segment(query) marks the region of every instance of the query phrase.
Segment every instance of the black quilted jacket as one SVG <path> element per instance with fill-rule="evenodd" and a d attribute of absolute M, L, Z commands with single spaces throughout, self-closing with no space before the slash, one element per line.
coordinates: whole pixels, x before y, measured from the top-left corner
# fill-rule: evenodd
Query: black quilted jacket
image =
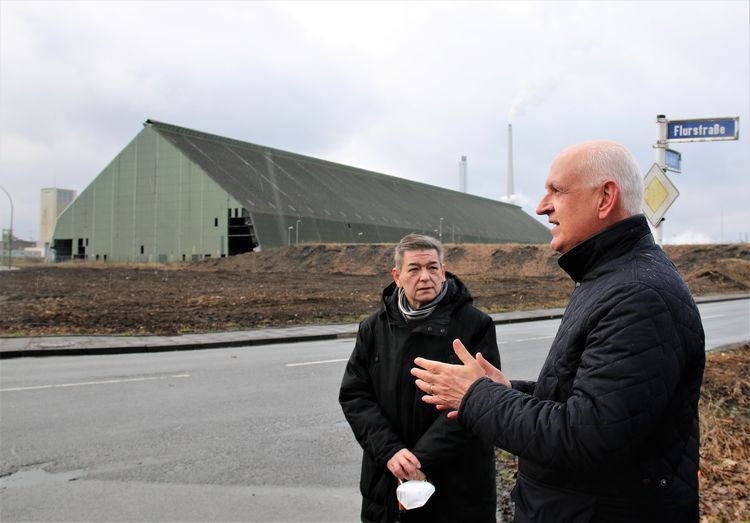
<path fill-rule="evenodd" d="M 468 290 L 457 277 L 447 274 L 452 283 L 448 294 L 425 321 L 406 323 L 396 307 L 394 283 L 383 291 L 383 307 L 361 323 L 354 349 L 343 376 L 339 399 L 346 418 L 363 450 L 360 486 L 362 497 L 362 521 L 494 522 L 496 509 L 494 450 L 491 444 L 483 441 L 442 412 L 420 400 L 423 394 L 416 386 L 410 372 L 417 356 L 460 364 L 453 351 L 451 342 L 458 337 L 473 354 L 479 351 L 490 361 L 499 366 L 500 358 L 492 319 L 474 306 Z M 436 491 L 424 507 L 399 514 L 396 496 L 397 480 L 386 467 L 387 461 L 401 448 L 409 448 L 421 462 L 422 470 L 435 485 Z"/>
<path fill-rule="evenodd" d="M 697 475 L 699 459 L 698 403 L 705 359 L 703 330 L 699 313 L 687 287 L 663 251 L 655 245 L 644 216 L 638 215 L 613 225 L 562 255 L 558 263 L 577 283 L 537 382 L 514 382 L 511 390 L 483 378 L 474 384 L 462 401 L 459 420 L 481 437 L 519 456 L 519 472 L 515 490 L 516 522 L 567 521 L 698 521 L 698 492 Z"/>

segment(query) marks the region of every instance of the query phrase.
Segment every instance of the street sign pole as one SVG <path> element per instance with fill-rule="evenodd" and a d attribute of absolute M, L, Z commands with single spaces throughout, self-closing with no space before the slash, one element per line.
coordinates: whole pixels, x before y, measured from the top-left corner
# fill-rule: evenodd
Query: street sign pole
<path fill-rule="evenodd" d="M 668 166 L 667 157 L 668 145 L 672 142 L 696 142 L 738 140 L 739 136 L 739 117 L 729 117 L 677 120 L 669 121 L 665 115 L 656 115 L 656 126 L 655 163 L 646 175 L 648 186 L 644 182 L 644 212 L 649 218 L 654 229 L 654 235 L 656 243 L 661 246 L 663 242 L 663 231 L 662 226 L 664 219 L 663 215 L 679 193 L 666 175 L 667 170 L 681 172 L 681 154 L 676 151 L 669 150 L 672 156 Z"/>
<path fill-rule="evenodd" d="M 656 143 L 654 147 L 655 151 L 655 162 L 662 170 L 666 171 L 666 151 L 668 143 L 667 140 L 667 127 L 668 121 L 665 115 L 657 115 L 656 122 Z M 663 229 L 662 225 L 664 218 L 654 227 L 654 234 L 656 243 L 661 247 L 663 243 Z"/>

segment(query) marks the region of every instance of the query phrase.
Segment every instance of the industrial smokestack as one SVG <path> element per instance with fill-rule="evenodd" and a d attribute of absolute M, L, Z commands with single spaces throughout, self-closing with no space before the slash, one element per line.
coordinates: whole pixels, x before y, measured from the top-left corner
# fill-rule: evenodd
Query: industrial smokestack
<path fill-rule="evenodd" d="M 515 193 L 514 189 L 513 172 L 513 158 L 512 135 L 512 125 L 508 123 L 507 150 L 507 178 L 506 197 L 510 202 L 511 196 Z"/>
<path fill-rule="evenodd" d="M 461 156 L 461 160 L 459 163 L 459 191 L 465 193 L 466 193 L 467 163 L 467 156 Z"/>

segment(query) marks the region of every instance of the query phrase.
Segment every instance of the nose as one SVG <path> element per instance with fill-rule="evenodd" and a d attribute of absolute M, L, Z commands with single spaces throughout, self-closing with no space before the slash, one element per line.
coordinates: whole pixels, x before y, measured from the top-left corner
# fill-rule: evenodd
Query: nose
<path fill-rule="evenodd" d="M 547 195 L 544 195 L 540 201 L 536 209 L 536 214 L 541 215 L 549 214 L 553 211 L 553 207 Z"/>
<path fill-rule="evenodd" d="M 422 268 L 419 273 L 419 277 L 420 281 L 430 280 L 430 273 L 428 269 L 426 268 Z"/>

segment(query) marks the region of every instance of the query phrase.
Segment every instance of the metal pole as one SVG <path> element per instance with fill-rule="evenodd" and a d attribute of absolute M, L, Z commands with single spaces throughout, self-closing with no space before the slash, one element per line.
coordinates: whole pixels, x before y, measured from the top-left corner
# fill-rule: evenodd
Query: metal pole
<path fill-rule="evenodd" d="M 299 242 L 299 225 L 301 224 L 301 220 L 297 220 L 295 225 L 296 229 L 296 235 L 295 244 L 298 244 Z"/>
<path fill-rule="evenodd" d="M 288 229 L 288 245 L 291 245 L 291 233 L 294 228 L 293 226 L 289 226 Z"/>
<path fill-rule="evenodd" d="M 12 254 L 13 232 L 13 204 L 11 196 L 8 192 L 4 187 L 0 186 L 0 187 L 7 196 L 9 200 L 10 204 L 10 225 L 8 245 L 8 268 L 10 269 L 12 266 Z"/>
<path fill-rule="evenodd" d="M 442 217 L 440 217 L 439 222 L 439 239 L 442 243 L 442 238 L 443 222 L 444 218 Z"/>
<path fill-rule="evenodd" d="M 666 150 L 668 145 L 667 136 L 667 125 L 668 121 L 665 115 L 657 115 L 656 120 L 656 143 L 654 147 L 655 151 L 655 161 L 662 170 L 662 171 L 666 171 Z M 655 234 L 655 241 L 659 246 L 663 246 L 663 229 L 662 224 L 664 220 L 663 218 L 654 228 Z"/>

